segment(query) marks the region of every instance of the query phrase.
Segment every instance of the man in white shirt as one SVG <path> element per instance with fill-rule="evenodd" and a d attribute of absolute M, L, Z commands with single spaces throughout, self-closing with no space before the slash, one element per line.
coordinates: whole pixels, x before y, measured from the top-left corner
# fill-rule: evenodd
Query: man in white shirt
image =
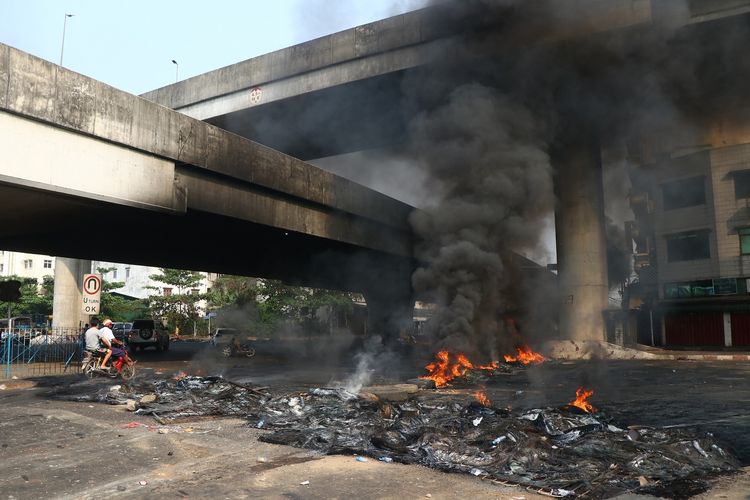
<path fill-rule="evenodd" d="M 91 356 L 100 349 L 98 322 L 97 318 L 91 318 L 90 323 L 91 327 L 84 333 L 85 343 L 85 350 L 83 362 L 83 366 L 85 366 Z"/>
<path fill-rule="evenodd" d="M 106 370 L 110 369 L 106 364 L 112 354 L 116 358 L 124 356 L 124 351 L 118 347 L 114 347 L 115 344 L 121 344 L 115 337 L 111 329 L 112 323 L 111 319 L 104 319 L 103 326 L 98 332 L 98 338 L 101 342 L 107 348 L 107 352 L 100 365 L 100 369 Z"/>
<path fill-rule="evenodd" d="M 99 341 L 99 333 L 98 322 L 96 318 L 92 318 L 90 321 L 90 328 L 86 330 L 85 335 L 86 351 L 91 352 L 98 350 L 100 346 Z"/>

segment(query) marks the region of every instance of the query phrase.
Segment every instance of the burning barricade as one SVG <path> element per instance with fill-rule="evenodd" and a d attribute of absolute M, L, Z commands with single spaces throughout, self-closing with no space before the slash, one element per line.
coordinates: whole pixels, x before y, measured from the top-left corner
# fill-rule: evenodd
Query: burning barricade
<path fill-rule="evenodd" d="M 517 346 L 517 355 L 504 355 L 504 363 L 493 361 L 487 364 L 481 364 L 473 362 L 463 353 L 452 353 L 447 350 L 439 351 L 436 355 L 436 360 L 426 365 L 427 375 L 421 376 L 418 379 L 434 381 L 436 389 L 451 383 L 461 381 L 471 383 L 476 383 L 498 374 L 511 372 L 510 365 L 517 365 L 522 366 L 531 364 L 537 365 L 547 361 L 545 357 L 531 350 L 527 345 Z"/>
<path fill-rule="evenodd" d="M 500 483 L 522 485 L 555 497 L 602 498 L 629 491 L 669 496 L 677 484 L 684 497 L 705 490 L 711 477 L 738 469 L 738 461 L 710 435 L 699 435 L 685 429 L 626 429 L 615 425 L 586 401 L 594 392 L 580 387 L 572 404 L 558 408 L 539 408 L 513 411 L 494 407 L 483 390 L 475 394 L 479 401 L 461 401 L 459 396 L 443 394 L 439 391 L 422 391 L 401 402 L 391 402 L 359 396 L 340 388 L 319 388 L 304 392 L 271 392 L 265 388 L 233 383 L 220 377 L 189 376 L 125 387 L 114 391 L 106 387 L 91 392 L 91 386 L 68 387 L 59 396 L 68 399 L 124 404 L 128 400 L 140 401 L 138 413 L 151 415 L 162 424 L 180 418 L 204 416 L 243 416 L 254 426 L 269 431 L 259 438 L 263 441 L 312 449 L 327 454 L 357 454 L 381 460 L 422 465 L 449 472 L 463 472 Z"/>
<path fill-rule="evenodd" d="M 472 402 L 467 404 L 426 397 L 398 403 L 364 401 L 336 390 L 316 390 L 306 394 L 279 396 L 268 401 L 250 418 L 257 426 L 273 431 L 259 439 L 269 442 L 313 449 L 330 454 L 358 454 L 410 464 L 418 464 L 450 472 L 463 472 L 498 482 L 533 487 L 552 496 L 605 497 L 628 491 L 668 494 L 674 483 L 678 482 L 682 491 L 699 492 L 707 488 L 706 478 L 738 468 L 738 462 L 709 435 L 699 437 L 684 431 L 649 429 L 629 431 L 613 425 L 605 419 L 572 407 L 533 409 L 515 413 Z"/>

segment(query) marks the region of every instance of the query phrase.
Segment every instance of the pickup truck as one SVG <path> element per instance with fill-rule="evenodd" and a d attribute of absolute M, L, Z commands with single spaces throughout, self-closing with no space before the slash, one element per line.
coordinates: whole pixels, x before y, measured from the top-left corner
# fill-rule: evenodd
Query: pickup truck
<path fill-rule="evenodd" d="M 126 335 L 128 347 L 134 352 L 139 348 L 143 349 L 150 346 L 154 347 L 159 351 L 166 351 L 169 347 L 169 335 L 167 331 L 161 324 L 149 319 L 137 319 L 133 321 L 132 328 Z"/>

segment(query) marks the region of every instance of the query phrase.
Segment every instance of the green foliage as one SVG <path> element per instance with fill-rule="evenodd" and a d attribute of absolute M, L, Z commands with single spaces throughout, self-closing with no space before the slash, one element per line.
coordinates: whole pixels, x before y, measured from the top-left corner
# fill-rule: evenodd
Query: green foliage
<path fill-rule="evenodd" d="M 52 276 L 45 276 L 41 287 L 38 285 L 36 280 L 32 278 L 20 278 L 16 276 L 2 277 L 2 281 L 16 280 L 22 282 L 20 301 L 11 304 L 11 316 L 31 315 L 35 314 L 48 316 L 52 314 L 54 281 Z M 0 302 L 0 317 L 5 317 L 8 312 L 8 303 L 4 302 Z"/>
<path fill-rule="evenodd" d="M 228 275 L 221 275 L 213 282 L 211 290 L 207 295 L 207 299 L 209 303 L 209 309 L 221 309 L 227 307 L 235 307 L 242 308 L 248 304 L 253 304 L 257 301 L 258 291 L 258 279 L 245 277 Z"/>
<path fill-rule="evenodd" d="M 150 279 L 169 285 L 172 289 L 171 295 L 153 294 L 148 297 L 150 313 L 152 317 L 166 320 L 169 329 L 173 331 L 177 328 L 182 332 L 192 331 L 193 325 L 198 319 L 197 303 L 205 298 L 204 294 L 190 293 L 193 289 L 199 288 L 202 278 L 201 274 L 197 272 L 165 268 L 160 268 L 160 274 L 151 275 Z M 147 287 L 153 290 L 161 291 L 159 287 Z"/>
<path fill-rule="evenodd" d="M 282 321 L 288 321 L 309 326 L 315 322 L 315 316 L 318 309 L 327 306 L 344 314 L 350 314 L 353 308 L 352 297 L 350 293 L 288 285 L 276 280 L 261 280 L 259 284 L 259 300 L 258 309 L 261 322 L 272 325 Z"/>
<path fill-rule="evenodd" d="M 278 280 L 261 279 L 227 275 L 221 275 L 213 282 L 211 291 L 207 295 L 209 311 L 219 311 L 219 321 L 221 321 L 223 309 L 230 317 L 235 316 L 235 311 L 242 311 L 246 321 L 252 321 L 254 330 L 260 334 L 271 334 L 284 322 L 303 326 L 309 331 L 326 326 L 320 325 L 316 313 L 322 307 L 329 307 L 329 312 L 341 316 L 351 315 L 353 308 L 352 296 L 350 293 L 288 285 Z M 250 305 L 254 305 L 258 313 L 257 322 L 246 316 Z"/>

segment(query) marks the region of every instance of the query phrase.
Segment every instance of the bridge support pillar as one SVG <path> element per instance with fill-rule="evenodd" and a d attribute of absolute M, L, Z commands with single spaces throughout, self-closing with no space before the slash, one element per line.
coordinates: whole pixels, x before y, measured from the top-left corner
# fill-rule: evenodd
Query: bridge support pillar
<path fill-rule="evenodd" d="M 91 261 L 67 258 L 57 256 L 55 265 L 53 309 L 53 327 L 70 328 L 80 328 L 82 324 L 88 321 L 88 316 L 82 313 L 82 275 L 91 272 Z"/>
<path fill-rule="evenodd" d="M 561 302 L 559 312 L 559 331 L 561 339 L 599 341 L 605 340 L 605 326 L 603 312 L 608 307 L 608 285 L 605 228 L 603 206 L 603 192 L 600 147 L 593 135 L 585 135 L 561 141 L 553 151 L 552 160 L 557 172 L 556 187 L 558 206 L 556 213 L 556 228 L 558 275 L 558 285 Z"/>

